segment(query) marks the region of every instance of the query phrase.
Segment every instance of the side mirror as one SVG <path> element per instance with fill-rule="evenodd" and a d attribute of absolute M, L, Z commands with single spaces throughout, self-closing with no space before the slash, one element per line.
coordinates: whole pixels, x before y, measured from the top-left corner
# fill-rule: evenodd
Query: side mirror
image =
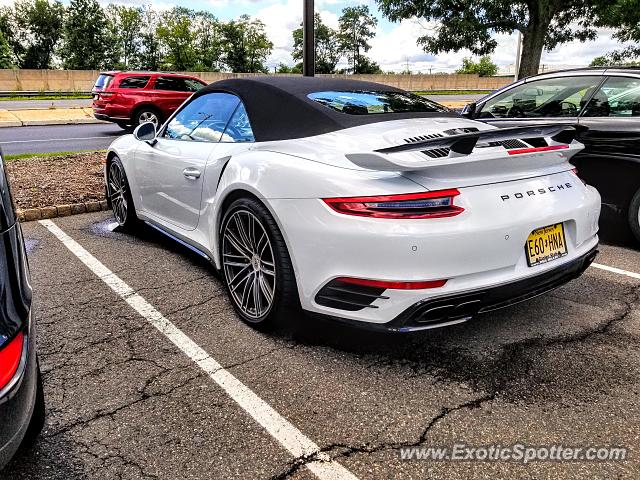
<path fill-rule="evenodd" d="M 138 140 L 147 142 L 151 145 L 155 144 L 156 133 L 156 129 L 155 125 L 151 122 L 145 122 L 136 127 L 133 133 L 134 137 Z"/>
<path fill-rule="evenodd" d="M 473 102 L 468 104 L 462 109 L 461 115 L 467 118 L 472 119 L 475 115 L 477 108 L 477 103 Z"/>
<path fill-rule="evenodd" d="M 524 89 L 522 93 L 523 95 L 529 97 L 541 96 L 545 93 L 544 92 L 541 88 L 535 87 L 531 87 Z"/>

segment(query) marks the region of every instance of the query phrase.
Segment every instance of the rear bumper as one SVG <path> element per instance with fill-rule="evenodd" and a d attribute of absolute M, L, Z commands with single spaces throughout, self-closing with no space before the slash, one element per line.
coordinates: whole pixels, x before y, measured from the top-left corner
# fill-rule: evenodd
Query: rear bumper
<path fill-rule="evenodd" d="M 539 275 L 521 280 L 496 286 L 490 288 L 466 292 L 454 295 L 430 299 L 416 303 L 389 323 L 384 325 L 386 330 L 403 331 L 420 330 L 453 324 L 468 320 L 479 314 L 505 308 L 541 295 L 557 288 L 580 276 L 593 262 L 598 252 L 597 247 L 593 247 L 590 251 L 568 263 Z"/>
<path fill-rule="evenodd" d="M 582 184 L 571 172 L 564 172 L 553 176 L 460 189 L 461 193 L 458 203 L 466 210 L 461 214 L 450 218 L 399 221 L 355 217 L 336 213 L 319 200 L 307 199 L 269 200 L 284 233 L 294 266 L 302 308 L 307 311 L 363 322 L 384 325 L 393 320 L 418 302 L 490 288 L 535 277 L 569 264 L 596 248 L 600 198 L 595 190 Z M 569 254 L 550 263 L 529 267 L 525 247 L 528 237 L 536 228 L 563 223 Z M 446 280 L 444 286 L 421 289 L 388 289 L 383 292 L 363 291 L 358 295 L 339 286 L 342 292 L 329 301 L 326 289 L 337 290 L 332 282 L 341 277 L 387 281 L 416 282 Z M 519 192 L 558 184 L 566 187 L 558 191 L 518 199 Z M 505 194 L 519 200 L 511 202 L 501 200 Z"/>
<path fill-rule="evenodd" d="M 37 385 L 37 365 L 35 351 L 35 330 L 31 328 L 31 333 L 25 336 L 26 342 L 24 360 L 14 378 L 7 388 L 0 393 L 0 443 L 0 470 L 4 467 L 11 459 L 21 444 L 32 417 L 36 399 Z"/>
<path fill-rule="evenodd" d="M 559 287 L 580 276 L 593 262 L 598 252 L 596 246 L 581 256 L 542 274 L 516 281 L 481 289 L 458 293 L 454 295 L 436 297 L 417 302 L 391 321 L 383 324 L 354 321 L 336 317 L 314 314 L 318 316 L 370 330 L 397 332 L 411 332 L 448 326 L 467 321 L 481 314 L 511 306 L 536 297 Z"/>
<path fill-rule="evenodd" d="M 94 117 L 99 120 L 109 121 L 114 122 L 129 122 L 132 120 L 128 117 L 113 117 L 103 113 L 98 113 L 94 111 Z"/>
<path fill-rule="evenodd" d="M 115 122 L 131 121 L 129 108 L 115 103 L 98 102 L 97 104 L 94 100 L 92 107 L 93 114 L 96 119 Z"/>

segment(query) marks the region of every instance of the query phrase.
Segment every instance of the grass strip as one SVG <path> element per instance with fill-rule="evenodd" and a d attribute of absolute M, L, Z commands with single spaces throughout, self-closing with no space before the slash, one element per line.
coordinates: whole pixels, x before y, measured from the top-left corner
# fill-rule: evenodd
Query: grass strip
<path fill-rule="evenodd" d="M 28 158 L 39 157 L 44 157 L 42 158 L 50 157 L 65 156 L 84 153 L 105 153 L 107 150 L 82 150 L 80 151 L 70 151 L 54 152 L 26 153 L 5 155 L 3 160 L 10 161 L 19 160 Z"/>

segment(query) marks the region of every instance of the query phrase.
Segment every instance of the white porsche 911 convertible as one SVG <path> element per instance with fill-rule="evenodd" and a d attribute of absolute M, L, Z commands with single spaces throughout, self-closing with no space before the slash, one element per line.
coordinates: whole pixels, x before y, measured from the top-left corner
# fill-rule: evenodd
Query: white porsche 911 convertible
<path fill-rule="evenodd" d="M 448 325 L 540 295 L 581 275 L 597 254 L 600 198 L 596 190 L 584 184 L 567 160 L 581 148 L 572 127 L 545 126 L 502 129 L 468 120 L 427 99 L 381 84 L 325 78 L 259 77 L 218 81 L 192 95 L 158 131 L 150 122 L 114 142 L 107 151 L 106 188 L 118 224 L 127 228 L 141 220 L 199 253 L 220 269 L 238 316 L 253 326 L 267 327 L 301 310 L 373 328 L 395 331 L 411 331 Z"/>

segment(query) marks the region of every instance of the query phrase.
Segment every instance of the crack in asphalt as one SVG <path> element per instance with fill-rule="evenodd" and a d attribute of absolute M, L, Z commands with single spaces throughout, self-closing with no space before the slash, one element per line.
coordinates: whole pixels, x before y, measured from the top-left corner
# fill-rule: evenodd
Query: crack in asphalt
<path fill-rule="evenodd" d="M 170 371 L 179 369 L 192 370 L 190 365 L 186 366 L 169 368 L 165 367 L 160 368 L 158 372 L 148 377 L 142 388 L 138 389 L 138 398 L 108 410 L 100 410 L 96 412 L 90 417 L 81 419 L 66 425 L 54 432 L 47 431 L 42 434 L 42 438 L 54 438 L 73 430 L 79 427 L 83 427 L 93 422 L 106 417 L 112 418 L 119 412 L 151 399 L 170 395 L 179 389 L 187 385 L 191 382 L 202 377 L 205 373 L 196 371 L 188 378 L 184 381 L 171 386 L 168 390 L 155 393 L 148 393 L 149 387 L 163 375 Z M 209 405 L 216 405 L 214 402 Z M 136 362 L 140 359 L 134 359 Z"/>
<path fill-rule="evenodd" d="M 542 337 L 531 338 L 505 345 L 485 378 L 491 378 L 487 390 L 491 392 L 479 397 L 451 407 L 444 406 L 438 414 L 432 417 L 417 440 L 412 442 L 408 441 L 383 442 L 381 443 L 367 442 L 356 445 L 341 443 L 331 443 L 310 454 L 296 458 L 288 464 L 283 471 L 271 477 L 270 480 L 282 480 L 290 477 L 306 465 L 313 462 L 335 460 L 349 457 L 356 454 L 369 454 L 381 451 L 420 446 L 426 441 L 433 427 L 446 419 L 448 415 L 454 412 L 479 408 L 486 402 L 492 402 L 497 399 L 507 399 L 502 396 L 508 392 L 512 377 L 521 376 L 522 372 L 516 374 L 507 367 L 521 364 L 521 358 L 528 349 L 535 348 L 545 349 L 558 345 L 567 345 L 586 341 L 597 335 L 613 335 L 612 328 L 627 319 L 634 310 L 640 300 L 640 285 L 625 293 L 623 301 L 626 306 L 611 317 L 591 328 L 572 334 L 548 338 Z M 384 358 L 376 358 L 363 367 L 368 369 L 388 363 Z M 374 438 L 379 438 L 393 422 L 383 428 Z M 407 361 L 403 366 L 410 366 L 411 361 Z M 434 374 L 433 369 L 421 374 L 429 373 Z"/>
<path fill-rule="evenodd" d="M 442 407 L 439 413 L 430 419 L 417 440 L 413 441 L 397 442 L 383 442 L 375 444 L 369 442 L 356 445 L 351 445 L 343 443 L 333 443 L 326 445 L 317 451 L 303 456 L 298 457 L 288 463 L 287 468 L 283 471 L 270 477 L 270 480 L 283 480 L 288 478 L 309 463 L 318 462 L 336 461 L 342 458 L 347 458 L 353 455 L 362 453 L 369 454 L 387 450 L 398 450 L 402 448 L 418 447 L 427 441 L 430 431 L 439 423 L 452 413 L 462 410 L 470 410 L 480 408 L 484 403 L 491 402 L 496 398 L 496 393 L 483 396 L 459 404 L 452 407 Z M 331 456 L 332 451 L 337 453 Z"/>
<path fill-rule="evenodd" d="M 570 334 L 551 336 L 538 336 L 500 345 L 485 356 L 475 357 L 464 347 L 440 344 L 437 336 L 425 342 L 423 337 L 414 342 L 427 348 L 417 353 L 391 349 L 381 354 L 372 353 L 365 341 L 360 346 L 343 348 L 324 345 L 320 347 L 321 356 L 332 352 L 345 354 L 357 368 L 357 357 L 351 349 L 364 349 L 361 368 L 383 371 L 383 367 L 400 366 L 400 377 L 409 378 L 424 377 L 419 385 L 438 384 L 469 384 L 477 397 L 451 406 L 442 405 L 435 415 L 416 426 L 420 431 L 403 440 L 403 433 L 391 435 L 389 440 L 383 438 L 397 417 L 378 430 L 360 439 L 362 443 L 328 443 L 309 455 L 298 457 L 286 463 L 283 471 L 272 476 L 272 480 L 289 478 L 309 463 L 343 459 L 356 455 L 369 455 L 383 451 L 421 446 L 440 432 L 436 427 L 449 421 L 456 422 L 458 417 L 450 418 L 452 414 L 466 415 L 490 402 L 509 402 L 516 398 L 513 391 L 524 387 L 539 386 L 542 382 L 528 375 L 541 366 L 534 361 L 555 347 L 573 346 L 605 337 L 628 343 L 638 344 L 632 333 L 617 329 L 639 306 L 640 286 L 615 293 L 610 300 L 616 300 L 615 307 L 598 323 Z M 118 329 L 125 325 L 125 331 L 94 340 L 82 339 L 84 345 L 76 349 L 68 349 L 77 339 L 39 351 L 45 363 L 54 364 L 44 375 L 63 373 L 52 377 L 59 382 L 55 387 L 61 390 L 62 400 L 54 402 L 65 406 L 68 383 L 78 376 L 72 371 L 66 371 L 74 356 L 88 354 L 95 347 L 106 347 L 119 357 L 123 351 L 117 341 L 125 340 L 128 357 L 78 374 L 99 379 L 108 368 L 117 369 L 133 363 L 148 364 L 152 372 L 125 403 L 112 408 L 98 410 L 92 415 L 45 432 L 42 441 L 55 445 L 61 435 L 71 432 L 65 439 L 78 445 L 84 454 L 96 459 L 96 465 L 85 465 L 86 469 L 102 479 L 100 468 L 115 467 L 113 475 L 122 478 L 133 468 L 135 478 L 159 478 L 146 470 L 149 466 L 130 458 L 114 440 L 114 428 L 122 419 L 116 415 L 149 399 L 165 397 L 203 376 L 201 372 L 173 386 L 170 373 L 184 370 L 200 371 L 191 364 L 182 366 L 167 366 L 158 361 L 141 357 L 136 350 L 143 352 L 148 345 L 134 345 L 136 334 L 149 328 L 145 321 L 128 330 L 126 326 L 136 315 L 117 315 L 115 311 L 122 301 L 117 297 L 111 303 L 108 293 L 75 303 L 74 297 L 66 305 L 51 307 L 45 306 L 47 310 L 73 307 L 79 313 L 97 306 L 107 310 L 106 320 L 115 321 Z M 224 369 L 239 367 L 284 350 L 300 347 L 300 342 L 293 341 L 288 344 L 280 345 L 241 361 L 224 365 Z M 166 313 L 167 317 L 208 303 L 218 298 L 224 298 L 222 308 L 214 306 L 206 312 L 228 309 L 225 292 L 217 289 L 214 294 L 197 302 Z M 185 281 L 140 288 L 135 293 L 182 286 L 213 277 L 208 273 Z M 42 324 L 54 324 L 65 319 L 62 312 L 57 312 Z M 97 431 L 90 425 L 104 418 L 108 419 L 105 430 Z M 72 285 L 90 280 L 38 285 L 54 289 L 61 285 Z M 63 417 L 64 410 L 48 405 L 48 413 Z M 177 398 L 190 411 L 195 408 L 187 399 Z M 115 272 L 136 271 L 144 272 L 144 268 L 127 267 Z M 67 356 L 46 361 L 47 357 L 63 354 Z M 103 447 L 108 451 L 101 454 L 95 447 Z M 97 335 L 92 329 L 88 335 Z"/>

